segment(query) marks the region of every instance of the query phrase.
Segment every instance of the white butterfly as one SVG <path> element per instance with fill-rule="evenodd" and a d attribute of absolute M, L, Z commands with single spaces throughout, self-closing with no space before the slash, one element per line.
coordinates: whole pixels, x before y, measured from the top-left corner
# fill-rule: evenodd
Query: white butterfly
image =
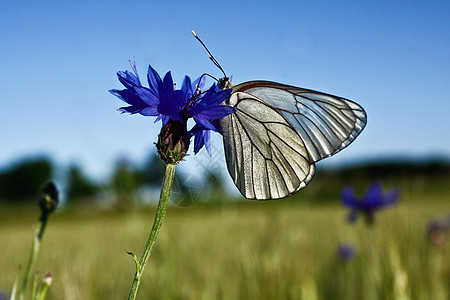
<path fill-rule="evenodd" d="M 233 86 L 220 65 L 193 30 L 193 34 L 206 50 L 214 64 L 221 70 L 225 77 L 219 80 L 218 87 L 223 88 L 233 88 L 230 96 L 223 104 L 236 108 L 235 112 L 219 120 L 224 146 L 228 170 L 235 184 L 244 197 L 257 200 L 280 199 L 296 193 L 310 182 L 315 172 L 315 162 L 335 154 L 349 145 L 361 133 L 367 122 L 367 116 L 363 108 L 351 100 L 315 91 L 268 81 L 251 81 Z"/>
<path fill-rule="evenodd" d="M 234 88 L 231 95 L 223 104 L 236 108 L 236 112 L 219 120 L 224 146 L 228 170 L 235 184 L 244 197 L 257 200 L 280 199 L 296 193 L 310 182 L 315 172 L 315 162 L 332 155 L 346 147 L 361 133 L 367 122 L 367 117 L 363 108 L 351 100 L 315 91 L 268 81 L 252 81 L 233 86 L 227 77 L 218 81 L 221 88 Z"/>

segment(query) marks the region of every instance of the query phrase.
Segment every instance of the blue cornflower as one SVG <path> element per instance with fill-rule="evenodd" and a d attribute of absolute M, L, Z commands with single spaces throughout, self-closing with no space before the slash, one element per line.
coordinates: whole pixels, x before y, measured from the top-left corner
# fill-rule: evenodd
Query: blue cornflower
<path fill-rule="evenodd" d="M 352 245 L 348 244 L 340 244 L 338 248 L 337 254 L 340 259 L 345 262 L 349 261 L 350 260 L 356 255 L 356 251 L 354 247 Z"/>
<path fill-rule="evenodd" d="M 149 65 L 147 76 L 149 87 L 144 87 L 141 83 L 134 63 L 130 63 L 134 72 L 125 71 L 117 73 L 120 82 L 125 86 L 125 90 L 109 90 L 113 94 L 130 105 L 118 109 L 132 114 L 139 113 L 145 116 L 157 116 L 156 121 L 162 120 L 162 129 L 157 146 L 160 154 L 163 159 L 162 151 L 175 151 L 178 160 L 185 155 L 189 144 L 189 140 L 193 135 L 195 139 L 194 150 L 196 154 L 204 145 L 207 151 L 211 156 L 210 137 L 210 130 L 218 132 L 216 121 L 235 111 L 232 107 L 221 105 L 231 94 L 231 89 L 223 90 L 218 90 L 214 83 L 207 92 L 202 92 L 204 81 L 204 75 L 192 83 L 188 75 L 184 79 L 180 90 L 174 89 L 174 85 L 170 71 L 166 73 L 162 80 L 159 74 Z M 191 130 L 187 131 L 187 121 L 192 117 L 196 124 Z M 175 136 L 178 140 L 174 140 Z"/>
<path fill-rule="evenodd" d="M 348 219 L 350 223 L 356 221 L 358 213 L 362 213 L 366 220 L 368 224 L 373 224 L 374 222 L 375 213 L 382 208 L 394 205 L 397 201 L 399 194 L 398 190 L 394 189 L 384 192 L 381 183 L 372 183 L 368 189 L 365 196 L 360 199 L 356 198 L 353 188 L 349 187 L 345 187 L 342 191 L 341 195 L 342 203 L 351 209 Z"/>

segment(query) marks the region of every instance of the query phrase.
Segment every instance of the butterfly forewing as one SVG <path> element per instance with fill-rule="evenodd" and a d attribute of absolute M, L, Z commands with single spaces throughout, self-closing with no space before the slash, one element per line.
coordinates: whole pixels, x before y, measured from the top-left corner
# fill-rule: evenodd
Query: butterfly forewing
<path fill-rule="evenodd" d="M 229 100 L 236 109 L 236 112 L 220 120 L 224 141 L 228 170 L 236 185 L 243 195 L 249 199 L 275 199 L 282 198 L 294 193 L 304 186 L 311 178 L 314 171 L 314 165 L 311 165 L 305 146 L 300 136 L 284 117 L 275 109 L 259 99 L 249 94 L 242 92 L 237 92 L 232 94 Z"/>
<path fill-rule="evenodd" d="M 366 123 L 366 114 L 363 108 L 351 100 L 311 90 L 265 81 L 251 81 L 234 87 L 233 92 L 246 92 L 263 101 L 280 112 L 300 134 L 305 143 L 311 157 L 316 161 L 320 160 L 333 154 L 344 148 L 355 139 L 363 129 Z"/>
<path fill-rule="evenodd" d="M 220 124 L 223 137 L 228 170 L 237 187 L 246 198 L 259 200 L 284 198 L 296 192 L 308 184 L 315 172 L 314 162 L 334 154 L 344 148 L 354 140 L 363 129 L 366 123 L 366 115 L 362 107 L 350 100 L 327 94 L 272 82 L 253 81 L 234 86 L 232 96 L 224 103 L 235 108 L 236 112 L 221 119 Z"/>

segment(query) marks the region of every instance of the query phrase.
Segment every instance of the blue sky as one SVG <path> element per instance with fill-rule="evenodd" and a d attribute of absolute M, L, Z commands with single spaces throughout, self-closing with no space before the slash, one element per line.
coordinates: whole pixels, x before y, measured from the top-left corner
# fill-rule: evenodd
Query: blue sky
<path fill-rule="evenodd" d="M 222 75 L 209 60 L 207 55 L 190 33 L 193 28 L 205 42 L 235 83 L 259 79 L 270 80 L 317 90 L 352 99 L 362 105 L 368 113 L 368 125 L 359 138 L 345 150 L 326 161 L 337 164 L 370 158 L 393 156 L 420 157 L 431 155 L 450 157 L 450 95 L 448 91 L 450 75 L 450 1 L 258 1 L 80 1 L 9 1 L 3 4 L 0 13 L 0 83 L 2 88 L 0 117 L 1 127 L 0 168 L 24 156 L 48 154 L 59 166 L 77 162 L 92 176 L 105 176 L 118 157 L 126 157 L 135 162 L 141 162 L 153 149 L 161 124 L 154 124 L 152 117 L 122 115 L 115 110 L 123 104 L 107 90 L 121 87 L 116 76 L 116 71 L 129 69 L 128 60 L 135 59 L 142 79 L 150 63 L 161 75 L 170 69 L 175 81 L 180 84 L 185 74 L 196 77 L 205 72 L 218 76 Z M 209 160 L 202 154 L 198 159 L 188 157 L 184 168 Z M 222 149 L 220 136 L 213 138 L 217 149 Z M 218 152 L 215 161 L 224 157 Z"/>

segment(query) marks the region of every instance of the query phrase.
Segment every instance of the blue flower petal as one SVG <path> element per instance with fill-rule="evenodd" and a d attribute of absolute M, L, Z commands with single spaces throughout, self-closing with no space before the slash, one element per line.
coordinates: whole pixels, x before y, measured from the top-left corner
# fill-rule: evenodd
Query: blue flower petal
<path fill-rule="evenodd" d="M 152 92 L 156 98 L 159 98 L 159 88 L 162 84 L 162 82 L 161 78 L 157 72 L 149 64 L 147 75 L 148 82 L 149 84 L 149 88 Z"/>
<path fill-rule="evenodd" d="M 144 102 L 137 96 L 135 91 L 131 89 L 119 90 L 113 89 L 109 91 L 109 92 L 128 104 L 130 104 L 130 106 L 126 107 L 122 107 L 118 109 L 123 112 L 128 112 L 133 114 L 138 112 L 142 109 L 148 106 L 148 104 Z"/>
<path fill-rule="evenodd" d="M 159 113 L 163 115 L 168 116 L 173 120 L 183 121 L 181 120 L 183 120 L 180 115 L 180 111 L 179 109 L 183 102 L 185 97 L 183 92 L 180 90 L 176 90 L 171 93 L 169 97 L 161 99 L 161 101 L 157 107 Z"/>
<path fill-rule="evenodd" d="M 204 145 L 206 149 L 209 156 L 212 157 L 211 149 L 210 136 L 210 130 L 206 130 L 196 125 L 190 132 L 190 136 L 194 136 L 194 153 L 197 154 L 200 150 Z"/>
<path fill-rule="evenodd" d="M 172 93 L 174 89 L 173 82 L 171 74 L 171 72 L 170 71 L 165 74 L 162 84 L 159 87 L 159 95 L 162 102 L 163 97 L 167 99 L 170 98 L 171 94 Z"/>
<path fill-rule="evenodd" d="M 228 89 L 224 90 L 221 90 L 213 93 L 208 97 L 207 98 L 205 94 L 204 100 L 207 104 L 208 106 L 217 105 L 221 104 L 222 103 L 231 95 L 232 89 Z"/>
<path fill-rule="evenodd" d="M 147 107 L 143 109 L 140 112 L 141 115 L 148 116 L 157 116 L 159 115 L 158 111 L 156 107 Z"/>
<path fill-rule="evenodd" d="M 183 81 L 181 89 L 185 94 L 187 98 L 188 98 L 192 97 L 193 93 L 192 87 L 191 85 L 191 81 L 189 77 L 190 76 L 185 76 L 184 80 Z"/>
<path fill-rule="evenodd" d="M 145 87 L 135 87 L 134 89 L 141 100 L 146 103 L 150 106 L 155 107 L 160 103 L 160 99 L 154 95 L 152 91 L 149 89 Z"/>
<path fill-rule="evenodd" d="M 357 200 L 355 196 L 353 188 L 349 187 L 344 187 L 341 193 L 341 199 L 343 204 L 348 207 L 352 208 L 356 208 L 357 204 Z"/>
<path fill-rule="evenodd" d="M 201 131 L 197 131 L 194 135 L 194 153 L 197 154 L 204 145 L 205 141 L 204 140 L 204 135 L 203 130 L 199 130 Z"/>
<path fill-rule="evenodd" d="M 376 182 L 376 183 L 371 184 L 363 200 L 364 203 L 369 207 L 375 208 L 375 209 L 383 206 L 383 191 L 382 186 L 380 183 Z"/>
<path fill-rule="evenodd" d="M 119 71 L 117 74 L 119 80 L 126 88 L 130 88 L 134 86 L 140 86 L 140 82 L 138 77 L 137 77 L 132 73 L 128 71 L 122 72 L 124 71 Z"/>
<path fill-rule="evenodd" d="M 127 71 L 123 71 L 125 72 L 119 71 L 117 74 L 119 80 L 126 88 L 130 88 L 136 86 L 142 86 L 138 75 L 135 63 L 129 61 L 134 73 Z"/>
<path fill-rule="evenodd" d="M 194 103 L 187 113 L 193 117 L 197 116 L 211 120 L 219 119 L 231 113 L 235 112 L 235 109 L 224 105 L 219 105 L 228 98 L 232 89 L 215 92 L 215 85 L 214 83 L 204 96 L 203 96 L 199 102 Z"/>
<path fill-rule="evenodd" d="M 203 118 L 200 116 L 195 116 L 193 117 L 197 125 L 206 129 L 212 130 L 217 132 L 217 130 L 213 124 L 207 119 Z"/>
<path fill-rule="evenodd" d="M 216 105 L 218 106 L 211 107 L 207 109 L 205 109 L 195 114 L 195 116 L 204 118 L 209 120 L 220 119 L 230 114 L 235 112 L 236 110 L 235 108 L 223 105 Z"/>

